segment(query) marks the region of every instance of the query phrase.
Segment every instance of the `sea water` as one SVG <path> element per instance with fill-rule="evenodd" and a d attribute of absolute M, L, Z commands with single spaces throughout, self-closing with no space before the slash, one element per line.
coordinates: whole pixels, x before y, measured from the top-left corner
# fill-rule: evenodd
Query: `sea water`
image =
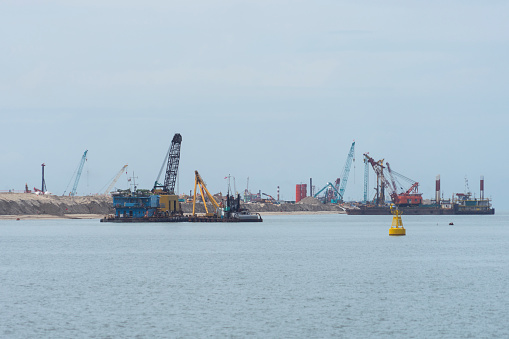
<path fill-rule="evenodd" d="M 392 216 L 309 215 L 287 216 L 266 216 L 263 223 L 225 224 L 218 223 L 122 224 L 101 223 L 97 220 L 44 220 L 0 221 L 0 337 L 6 338 L 509 338 L 509 213 L 490 216 L 402 216 L 407 235 L 403 237 L 389 237 Z"/>

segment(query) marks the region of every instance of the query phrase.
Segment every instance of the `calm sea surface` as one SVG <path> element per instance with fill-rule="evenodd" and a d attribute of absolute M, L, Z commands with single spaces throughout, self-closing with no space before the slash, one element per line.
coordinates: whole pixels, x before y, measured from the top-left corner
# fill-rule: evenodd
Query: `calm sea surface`
<path fill-rule="evenodd" d="M 407 237 L 388 237 L 392 216 L 358 216 L 336 215 L 301 216 L 266 216 L 262 224 L 103 224 L 96 220 L 52 220 L 0 221 L 0 338 L 339 338 L 509 338 L 509 213 L 492 216 L 403 216 Z"/>

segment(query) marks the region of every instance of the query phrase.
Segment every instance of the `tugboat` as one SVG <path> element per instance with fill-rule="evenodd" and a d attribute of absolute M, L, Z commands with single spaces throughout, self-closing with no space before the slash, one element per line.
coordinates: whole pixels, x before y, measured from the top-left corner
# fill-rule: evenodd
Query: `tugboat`
<path fill-rule="evenodd" d="M 240 200 L 240 194 L 237 194 L 237 197 L 235 199 L 228 191 L 226 198 L 226 205 L 224 209 L 224 218 L 231 219 L 240 222 L 261 222 L 262 219 L 259 213 L 251 214 L 246 208 L 241 208 Z"/>

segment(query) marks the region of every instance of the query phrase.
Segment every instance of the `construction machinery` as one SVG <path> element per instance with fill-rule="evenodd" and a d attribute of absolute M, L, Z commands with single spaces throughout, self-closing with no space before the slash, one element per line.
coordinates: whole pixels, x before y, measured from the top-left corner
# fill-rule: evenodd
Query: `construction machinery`
<path fill-rule="evenodd" d="M 180 154 L 182 139 L 181 134 L 176 133 L 173 138 L 158 175 L 151 192 L 159 196 L 159 205 L 158 212 L 163 215 L 182 214 L 178 199 L 178 195 L 175 194 L 175 186 L 178 174 L 178 170 L 180 158 Z M 166 172 L 164 182 L 164 184 L 160 184 L 159 179 L 166 164 Z"/>
<path fill-rule="evenodd" d="M 339 193 L 338 200 L 343 202 L 344 198 L 344 194 L 347 184 L 351 166 L 352 165 L 352 161 L 355 161 L 355 154 L 354 156 L 355 148 L 355 140 L 352 144 L 349 152 L 347 158 L 341 177 L 339 189 Z"/>
<path fill-rule="evenodd" d="M 383 165 L 384 159 L 376 161 L 366 153 L 364 155 L 365 159 L 372 167 L 377 177 L 376 193 L 375 197 L 372 201 L 378 206 L 385 205 L 385 187 L 387 186 L 386 179 L 383 172 L 385 166 Z"/>
<path fill-rule="evenodd" d="M 324 203 L 337 203 L 337 201 L 335 197 L 339 196 L 338 185 L 334 185 L 330 182 L 328 182 L 325 186 L 316 193 L 313 197 L 316 198 L 323 192 L 325 193 L 323 198 L 322 201 Z M 336 181 L 337 184 L 339 184 L 339 177 Z"/>
<path fill-rule="evenodd" d="M 392 170 L 389 163 L 386 163 L 389 176 L 391 180 L 391 198 L 394 204 L 398 206 L 413 206 L 422 204 L 422 193 L 418 192 L 419 183 L 397 172 Z M 406 181 L 406 185 L 401 183 L 400 180 Z M 405 190 L 405 185 L 407 188 L 410 183 L 410 187 Z"/>
<path fill-rule="evenodd" d="M 278 202 L 277 201 L 274 197 L 268 194 L 264 193 L 261 194 L 269 198 L 264 202 L 274 203 Z"/>
<path fill-rule="evenodd" d="M 81 159 L 77 169 L 74 173 L 66 188 L 65 192 L 64 190 L 63 196 L 65 195 L 68 187 L 73 178 L 75 178 L 72 190 L 69 194 L 71 196 L 75 196 L 81 175 L 85 162 L 87 159 L 87 154 L 88 150 L 85 150 L 85 151 Z M 41 189 L 44 191 L 45 189 L 46 188 Z M 43 185 L 45 185 L 44 182 Z"/>
<path fill-rule="evenodd" d="M 196 215 L 195 210 L 197 191 L 198 187 L 205 209 L 206 213 L 206 217 L 210 217 L 217 216 L 219 212 L 220 208 L 219 204 L 216 201 L 212 195 L 208 190 L 205 183 L 199 174 L 197 170 L 195 170 L 195 185 L 193 199 L 193 210 L 192 214 L 194 218 Z M 215 213 L 209 212 L 207 207 L 205 197 L 205 193 L 215 209 Z"/>
<path fill-rule="evenodd" d="M 162 166 L 160 170 L 157 178 L 154 184 L 153 191 L 156 192 L 163 192 L 167 194 L 175 194 L 175 186 L 177 177 L 180 158 L 180 152 L 182 140 L 182 136 L 178 133 L 176 133 L 173 138 L 171 144 L 169 148 Z M 166 165 L 166 173 L 164 183 L 162 185 L 158 182 L 159 180 L 165 165 Z"/>
<path fill-rule="evenodd" d="M 116 175 L 104 192 L 103 194 L 107 194 L 110 193 L 116 183 L 124 171 L 128 167 L 127 163 L 126 165 L 124 165 Z"/>
<path fill-rule="evenodd" d="M 379 206 L 385 205 L 385 190 L 387 189 L 393 203 L 398 206 L 414 206 L 422 204 L 422 194 L 418 192 L 419 183 L 393 170 L 388 162 L 384 166 L 384 159 L 376 161 L 368 155 L 368 153 L 364 154 L 365 161 L 371 165 L 377 177 L 376 195 L 374 199 L 375 204 Z M 402 184 L 400 180 L 407 182 L 407 184 Z M 409 184 L 410 183 L 410 188 L 403 188 Z M 369 176 L 365 174 L 365 181 Z"/>
<path fill-rule="evenodd" d="M 116 214 L 107 216 L 100 222 L 242 222 L 262 222 L 260 214 L 252 215 L 246 210 L 240 208 L 240 194 L 236 199 L 227 195 L 227 208 L 221 208 L 207 188 L 199 173 L 195 170 L 195 188 L 193 198 L 193 210 L 192 215 L 184 215 L 181 208 L 179 198 L 174 188 L 177 181 L 182 136 L 176 132 L 173 138 L 152 190 L 139 190 L 134 184 L 134 190 L 118 190 L 112 194 Z M 199 190 L 206 212 L 204 217 L 196 215 L 197 188 Z M 158 182 L 165 166 L 166 170 L 164 185 Z M 205 194 L 214 207 L 214 211 L 209 211 L 206 202 Z"/>
<path fill-rule="evenodd" d="M 345 165 L 343 169 L 340 178 L 335 179 L 335 184 L 333 185 L 329 182 L 319 191 L 312 197 L 318 197 L 321 193 L 325 191 L 325 197 L 321 200 L 325 203 L 329 202 L 334 203 L 344 202 L 344 193 L 346 189 L 347 184 L 352 163 L 355 161 L 355 141 L 353 141 L 346 159 Z"/>
<path fill-rule="evenodd" d="M 366 204 L 367 203 L 369 198 L 368 199 L 369 192 L 368 194 L 369 180 L 369 163 L 365 153 L 364 158 L 364 165 L 365 163 L 364 170 L 364 204 Z"/>

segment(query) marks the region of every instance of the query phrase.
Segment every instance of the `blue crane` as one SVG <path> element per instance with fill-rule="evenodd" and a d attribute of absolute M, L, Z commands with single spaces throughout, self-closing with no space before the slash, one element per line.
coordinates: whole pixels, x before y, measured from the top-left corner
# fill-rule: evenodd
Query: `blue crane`
<path fill-rule="evenodd" d="M 355 161 L 355 157 L 354 153 L 355 147 L 355 140 L 351 146 L 341 177 L 336 180 L 334 186 L 330 181 L 320 190 L 314 195 L 315 199 L 321 193 L 325 190 L 325 202 L 337 203 L 343 201 L 344 193 L 347 184 L 351 166 L 352 162 Z"/>
<path fill-rule="evenodd" d="M 80 179 L 84 164 L 85 163 L 88 150 L 85 150 L 80 163 L 78 169 L 73 187 L 72 192 L 71 190 L 70 196 L 75 196 L 76 194 L 77 187 Z"/>
<path fill-rule="evenodd" d="M 352 161 L 355 161 L 355 157 L 354 153 L 355 147 L 355 141 L 354 141 L 351 146 L 341 177 L 340 183 L 339 194 L 339 198 L 338 196 L 339 201 L 343 201 L 344 199 L 344 193 L 347 184 Z"/>
<path fill-rule="evenodd" d="M 329 192 L 331 192 L 333 197 L 337 197 L 339 194 L 339 193 L 336 187 L 330 182 L 328 182 L 325 186 L 316 193 L 313 197 L 317 198 L 319 194 L 321 194 L 324 190 L 328 189 L 327 190 L 325 193 L 325 198 L 324 203 L 329 202 L 327 198 L 328 196 L 329 198 Z M 334 203 L 337 201 L 332 201 L 330 202 Z"/>

